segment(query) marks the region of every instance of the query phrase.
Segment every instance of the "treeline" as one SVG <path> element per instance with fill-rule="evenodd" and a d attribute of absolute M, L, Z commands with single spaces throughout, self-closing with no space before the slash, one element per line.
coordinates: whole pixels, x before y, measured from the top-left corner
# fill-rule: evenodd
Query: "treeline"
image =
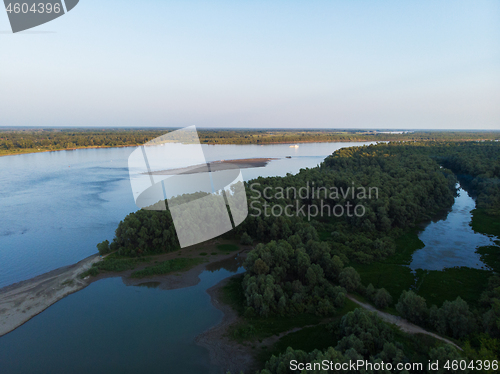
<path fill-rule="evenodd" d="M 325 210 L 322 218 L 320 214 L 308 224 L 315 228 L 321 235 L 321 240 L 329 242 L 332 253 L 362 263 L 368 263 L 395 253 L 395 238 L 421 221 L 430 219 L 437 211 L 451 207 L 456 191 L 456 177 L 447 169 L 440 168 L 439 164 L 426 155 L 419 155 L 392 145 L 374 145 L 361 147 L 341 149 L 325 160 L 320 167 L 301 170 L 298 174 L 281 177 L 258 178 L 247 183 L 247 195 L 250 205 L 249 216 L 235 231 L 241 234 L 246 233 L 258 241 L 285 239 L 296 232 L 292 230 L 295 221 L 303 222 L 306 218 L 302 216 L 296 207 L 305 206 L 306 212 L 309 206 L 320 207 L 326 205 L 330 208 Z M 363 205 L 363 215 L 345 214 L 337 218 L 327 212 L 338 206 L 345 210 L 347 206 Z M 278 205 L 287 210 L 289 217 L 272 215 Z M 386 153 L 386 148 L 397 148 L 399 152 Z M 286 193 L 302 189 L 301 194 Z M 367 191 L 376 188 L 371 197 Z M 333 188 L 341 192 L 331 194 Z M 260 214 L 254 209 L 259 206 Z"/>
<path fill-rule="evenodd" d="M 378 145 L 378 153 L 392 156 L 404 153 L 430 157 L 442 166 L 451 170 L 458 178 L 463 185 L 476 199 L 477 207 L 486 210 L 489 214 L 496 215 L 500 214 L 500 142 L 496 141 L 470 142 L 406 142 L 402 143 L 394 142 L 387 145 Z"/>
<path fill-rule="evenodd" d="M 387 141 L 447 141 L 470 140 L 496 140 L 500 139 L 500 133 L 491 131 L 426 131 L 404 132 L 389 132 L 353 130 L 266 130 L 200 129 L 198 131 L 200 142 L 204 144 L 261 144 L 284 143 L 317 142 Z M 0 153 L 14 153 L 22 151 L 55 150 L 89 147 L 104 147 L 127 146 L 142 144 L 175 129 L 104 129 L 100 130 L 92 129 L 27 129 L 23 130 L 6 130 L 0 131 Z"/>
<path fill-rule="evenodd" d="M 163 134 L 166 131 L 150 130 L 86 130 L 82 129 L 74 130 L 58 130 L 50 129 L 48 130 L 21 130 L 4 132 L 0 132 L 0 150 L 6 151 L 27 150 L 53 150 L 70 149 L 88 147 L 110 147 L 142 144 Z"/>
<path fill-rule="evenodd" d="M 278 356 L 274 356 L 265 364 L 265 368 L 258 373 L 264 374 L 323 373 L 362 373 L 366 374 L 379 373 L 455 373 L 468 373 L 469 369 L 461 370 L 446 370 L 442 367 L 448 361 L 459 360 L 463 358 L 458 351 L 450 345 L 427 347 L 426 352 L 420 352 L 416 354 L 403 345 L 396 335 L 395 330 L 385 323 L 375 314 L 362 309 L 357 309 L 344 315 L 339 324 L 333 323 L 328 326 L 331 336 L 332 346 L 324 350 L 315 350 L 309 353 L 289 347 L 286 351 Z M 440 360 L 440 371 L 428 370 L 427 366 L 428 360 Z M 353 367 L 350 363 L 359 363 L 363 361 L 363 366 Z M 412 364 L 422 363 L 421 369 Z M 403 369 L 398 370 L 398 365 Z M 306 367 L 305 363 L 311 365 Z"/>

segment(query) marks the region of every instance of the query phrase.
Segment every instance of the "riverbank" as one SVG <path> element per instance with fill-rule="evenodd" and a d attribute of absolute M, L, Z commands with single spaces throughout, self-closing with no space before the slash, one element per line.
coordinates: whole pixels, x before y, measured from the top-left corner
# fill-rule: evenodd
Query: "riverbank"
<path fill-rule="evenodd" d="M 101 257 L 97 254 L 89 257 L 75 264 L 67 266 L 54 270 L 31 279 L 19 282 L 0 289 L 0 337 L 12 331 L 63 298 L 88 286 L 93 281 L 90 279 L 81 279 L 80 274 L 88 269 L 96 262 L 101 261 Z"/>
<path fill-rule="evenodd" d="M 103 260 L 97 253 L 75 264 L 60 268 L 30 279 L 13 284 L 0 289 L 0 337 L 14 330 L 66 296 L 83 289 L 92 283 L 106 278 L 121 277 L 125 285 L 135 286 L 154 283 L 157 288 L 168 290 L 196 286 L 200 281 L 199 275 L 204 271 L 220 267 L 232 266 L 224 263 L 227 261 L 241 264 L 251 247 L 238 247 L 237 251 L 228 252 L 224 251 L 215 252 L 219 241 L 215 240 L 207 243 L 152 257 L 149 261 L 139 265 L 134 269 L 121 272 L 103 272 L 94 277 L 90 276 L 82 278 L 81 274 L 91 268 L 93 264 Z M 158 275 L 141 278 L 130 278 L 131 273 L 151 265 L 153 261 L 159 262 L 181 257 L 192 258 L 203 258 L 203 262 L 185 271 L 175 272 L 163 275 Z M 213 255 L 207 256 L 207 251 L 213 251 Z"/>
<path fill-rule="evenodd" d="M 238 322 L 240 318 L 234 309 L 230 306 L 221 301 L 223 296 L 223 289 L 232 277 L 228 277 L 206 291 L 211 298 L 212 305 L 224 313 L 223 317 L 220 323 L 204 332 L 196 337 L 195 342 L 209 351 L 210 359 L 212 364 L 222 368 L 224 372 L 238 373 L 241 371 L 250 372 L 254 372 L 256 363 L 252 352 L 251 347 L 242 345 L 231 339 L 227 335 L 229 327 Z"/>

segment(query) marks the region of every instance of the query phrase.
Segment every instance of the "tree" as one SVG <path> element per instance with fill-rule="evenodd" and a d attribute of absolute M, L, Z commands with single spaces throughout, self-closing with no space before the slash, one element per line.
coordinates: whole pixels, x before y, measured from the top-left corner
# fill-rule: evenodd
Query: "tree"
<path fill-rule="evenodd" d="M 98 244 L 97 243 L 97 248 L 99 252 L 100 255 L 102 255 L 106 254 L 110 252 L 110 247 L 109 242 L 110 241 L 106 240 L 102 242 Z"/>
<path fill-rule="evenodd" d="M 451 368 L 451 363 L 455 360 L 460 361 L 462 358 L 456 349 L 450 344 L 445 345 L 437 348 L 432 348 L 429 353 L 429 357 L 432 362 L 439 361 L 439 370 L 432 372 L 437 374 L 452 373 L 456 373 L 465 374 L 469 372 L 469 369 L 465 368 L 465 370 L 461 370 L 459 366 L 456 371 Z M 450 369 L 444 368 L 446 361 L 449 361 L 450 365 Z"/>
<path fill-rule="evenodd" d="M 473 314 L 469 310 L 469 306 L 464 300 L 457 296 L 457 299 L 453 301 L 445 301 L 440 309 L 438 309 L 434 306 L 431 308 L 430 319 L 432 325 L 439 333 L 448 335 L 458 339 L 465 337 L 475 329 L 475 323 Z"/>
<path fill-rule="evenodd" d="M 425 299 L 422 297 L 417 295 L 412 291 L 403 291 L 396 306 L 397 311 L 405 318 L 409 321 L 417 324 L 421 325 L 425 324 L 428 314 L 428 310 Z"/>
<path fill-rule="evenodd" d="M 253 241 L 251 237 L 246 233 L 248 232 L 244 232 L 241 237 L 240 242 L 241 244 L 246 245 L 251 245 Z"/>
<path fill-rule="evenodd" d="M 342 287 L 346 288 L 346 290 L 350 292 L 354 291 L 360 287 L 361 285 L 361 280 L 360 276 L 357 272 L 353 267 L 347 267 L 342 270 L 339 276 L 339 282 Z"/>
<path fill-rule="evenodd" d="M 378 308 L 383 309 L 387 307 L 391 304 L 392 304 L 392 297 L 389 293 L 385 288 L 382 288 L 376 291 L 373 301 Z"/>

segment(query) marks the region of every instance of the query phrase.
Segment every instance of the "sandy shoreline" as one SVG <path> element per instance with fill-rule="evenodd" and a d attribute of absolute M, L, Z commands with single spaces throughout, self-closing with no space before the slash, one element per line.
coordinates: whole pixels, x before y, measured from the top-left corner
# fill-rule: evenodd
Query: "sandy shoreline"
<path fill-rule="evenodd" d="M 96 254 L 84 259 L 77 263 L 54 270 L 31 279 L 19 282 L 0 289 L 0 336 L 7 334 L 23 324 L 55 303 L 63 298 L 88 286 L 93 281 L 89 279 L 81 279 L 79 275 L 86 270 L 90 268 L 93 263 L 101 260 L 100 256 Z"/>
<path fill-rule="evenodd" d="M 214 161 L 203 164 L 194 165 L 187 167 L 178 168 L 156 171 L 142 174 L 157 175 L 173 175 L 184 174 L 184 175 L 228 170 L 239 169 L 265 167 L 271 160 L 277 160 L 277 158 L 253 158 L 251 159 L 244 159 L 226 160 Z"/>
<path fill-rule="evenodd" d="M 80 274 L 89 269 L 93 263 L 103 260 L 98 254 L 93 255 L 74 264 L 57 269 L 30 279 L 13 284 L 0 289 L 0 337 L 14 330 L 58 301 L 71 294 L 83 289 L 92 283 L 109 277 L 121 277 L 124 284 L 132 286 L 153 282 L 157 283 L 158 288 L 166 290 L 183 288 L 197 285 L 200 281 L 199 275 L 206 269 L 221 261 L 226 260 L 240 256 L 240 262 L 245 256 L 245 251 L 249 248 L 243 248 L 238 251 L 211 256 L 201 263 L 185 271 L 156 276 L 141 278 L 130 278 L 131 272 L 152 265 L 151 261 L 137 266 L 135 269 L 117 273 L 111 272 L 102 273 L 94 277 L 81 278 Z M 160 255 L 154 256 L 154 260 L 162 261 L 180 257 L 195 257 L 201 251 L 207 251 L 219 243 L 215 241 L 210 243 Z"/>
<path fill-rule="evenodd" d="M 97 253 L 75 264 L 57 269 L 28 280 L 19 282 L 0 289 L 0 337 L 14 330 L 65 297 L 86 287 L 92 283 L 109 277 L 121 277 L 124 284 L 132 286 L 148 283 L 155 283 L 155 287 L 166 290 L 184 288 L 197 285 L 201 281 L 199 275 L 206 270 L 213 270 L 223 267 L 232 271 L 241 265 L 251 247 L 240 247 L 239 251 L 211 256 L 207 261 L 182 272 L 176 272 L 165 275 L 147 277 L 140 279 L 129 277 L 133 271 L 146 266 L 151 266 L 150 261 L 134 269 L 118 273 L 109 272 L 100 274 L 95 277 L 80 278 L 80 274 L 102 259 Z M 223 312 L 223 317 L 221 322 L 200 334 L 195 339 L 195 343 L 205 348 L 209 351 L 210 360 L 213 365 L 220 367 L 226 372 L 238 373 L 243 370 L 247 372 L 253 372 L 255 367 L 254 353 L 250 346 L 241 345 L 226 336 L 228 327 L 239 320 L 237 313 L 228 305 L 221 303 L 222 289 L 232 277 L 228 277 L 205 291 L 210 295 L 212 305 Z M 202 247 L 197 247 L 181 250 L 181 254 L 188 257 L 208 247 L 218 245 L 216 241 Z M 155 260 L 162 261 L 172 258 L 178 258 L 179 251 L 153 257 Z"/>

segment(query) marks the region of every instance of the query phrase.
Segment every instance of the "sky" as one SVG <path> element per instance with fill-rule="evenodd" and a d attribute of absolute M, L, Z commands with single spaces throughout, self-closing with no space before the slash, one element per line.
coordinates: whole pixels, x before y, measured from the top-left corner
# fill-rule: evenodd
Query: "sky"
<path fill-rule="evenodd" d="M 82 0 L 72 11 L 52 22 L 12 35 L 6 12 L 0 11 L 0 126 L 178 127 L 311 128 L 455 129 L 500 129 L 500 1 L 439 1 L 366 1 L 356 0 L 334 1 L 253 0 L 249 1 Z"/>

